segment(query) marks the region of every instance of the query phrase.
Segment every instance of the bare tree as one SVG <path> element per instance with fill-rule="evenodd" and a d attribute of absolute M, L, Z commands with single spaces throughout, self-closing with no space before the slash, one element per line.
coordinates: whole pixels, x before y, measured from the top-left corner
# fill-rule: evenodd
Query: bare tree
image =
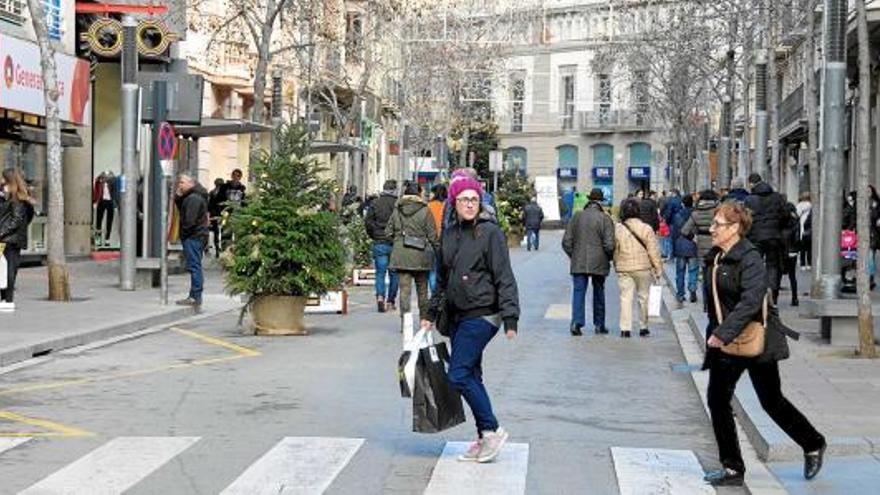
<path fill-rule="evenodd" d="M 46 16 L 41 0 L 28 0 L 28 6 L 32 23 L 40 50 L 40 56 L 46 116 L 48 186 L 48 227 L 49 235 L 47 241 L 48 261 L 49 301 L 70 301 L 69 271 L 66 262 L 64 242 L 64 206 L 62 168 L 61 129 L 58 100 L 60 96 L 59 92 L 54 48 L 49 37 L 46 20 Z"/>
<path fill-rule="evenodd" d="M 818 148 L 818 89 L 815 78 L 816 69 L 815 62 L 817 33 L 815 19 L 815 9 L 819 0 L 804 0 L 804 9 L 807 27 L 805 41 L 804 85 L 805 111 L 807 122 L 808 135 L 807 144 L 807 157 L 809 168 L 810 192 L 812 207 L 812 245 L 813 261 L 811 294 L 817 295 L 820 288 L 820 250 L 822 238 L 821 222 L 816 213 L 821 211 L 821 200 L 819 187 L 820 181 L 820 174 Z"/>
<path fill-rule="evenodd" d="M 865 0 L 856 0 L 858 41 L 858 65 L 859 69 L 857 123 L 857 155 L 859 191 L 857 197 L 857 202 L 858 258 L 857 280 L 859 335 L 859 355 L 866 358 L 875 358 L 874 329 L 868 270 L 868 256 L 871 250 L 870 242 L 871 236 L 871 223 L 869 189 L 865 186 L 869 184 L 870 158 L 870 99 L 871 79 L 870 40 L 868 34 Z"/>

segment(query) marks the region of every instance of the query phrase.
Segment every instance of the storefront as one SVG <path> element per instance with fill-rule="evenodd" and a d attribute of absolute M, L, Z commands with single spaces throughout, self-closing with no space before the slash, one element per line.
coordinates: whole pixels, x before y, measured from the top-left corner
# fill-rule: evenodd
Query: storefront
<path fill-rule="evenodd" d="M 648 191 L 650 189 L 651 175 L 651 168 L 644 166 L 634 166 L 628 168 L 628 176 L 630 183 L 630 192 L 634 192 L 640 190 Z"/>
<path fill-rule="evenodd" d="M 603 204 L 609 206 L 613 204 L 613 196 L 614 186 L 613 181 L 614 171 L 613 167 L 593 167 L 592 171 L 594 187 L 595 188 L 602 190 L 604 199 Z"/>
<path fill-rule="evenodd" d="M 0 165 L 4 168 L 17 168 L 21 170 L 36 201 L 35 207 L 36 215 L 29 228 L 29 244 L 22 254 L 28 258 L 40 258 L 46 254 L 46 213 L 48 209 L 48 173 L 46 163 L 45 105 L 39 48 L 35 43 L 0 33 L 0 61 L 3 65 L 4 82 L 0 84 Z M 89 126 L 91 118 L 89 65 L 87 61 L 62 53 L 57 53 L 55 58 L 60 94 L 58 103 L 60 117 L 63 123 L 62 147 L 82 147 L 83 143 L 73 126 Z M 64 161 L 65 174 L 75 173 L 69 168 L 70 160 L 65 156 Z"/>

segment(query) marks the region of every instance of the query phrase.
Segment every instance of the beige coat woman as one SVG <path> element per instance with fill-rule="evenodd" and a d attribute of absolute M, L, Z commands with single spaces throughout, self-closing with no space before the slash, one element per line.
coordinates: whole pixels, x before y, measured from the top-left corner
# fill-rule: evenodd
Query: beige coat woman
<path fill-rule="evenodd" d="M 637 199 L 627 199 L 622 203 L 620 211 L 621 222 L 615 225 L 615 240 L 614 265 L 619 277 L 619 285 L 621 297 L 620 316 L 621 337 L 627 338 L 631 336 L 632 324 L 632 309 L 634 296 L 637 291 L 639 302 L 640 336 L 647 337 L 650 333 L 648 326 L 648 300 L 651 284 L 660 277 L 662 270 L 661 253 L 653 229 L 639 219 L 639 204 Z"/>

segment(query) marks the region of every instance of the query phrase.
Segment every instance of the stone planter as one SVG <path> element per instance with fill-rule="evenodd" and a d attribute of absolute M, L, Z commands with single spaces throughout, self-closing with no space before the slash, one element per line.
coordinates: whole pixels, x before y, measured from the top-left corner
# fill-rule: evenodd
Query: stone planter
<path fill-rule="evenodd" d="M 517 248 L 521 247 L 521 244 L 524 236 L 521 234 L 512 232 L 507 234 L 507 242 L 508 248 Z"/>
<path fill-rule="evenodd" d="M 307 301 L 307 297 L 293 296 L 263 296 L 256 298 L 251 309 L 256 335 L 308 335 L 304 323 L 304 309 Z"/>

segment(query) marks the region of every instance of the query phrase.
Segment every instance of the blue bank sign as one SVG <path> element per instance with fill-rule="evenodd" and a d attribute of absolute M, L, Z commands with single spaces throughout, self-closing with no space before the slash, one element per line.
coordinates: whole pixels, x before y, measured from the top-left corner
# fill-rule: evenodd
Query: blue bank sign
<path fill-rule="evenodd" d="M 649 180 L 651 177 L 651 171 L 650 167 L 629 167 L 629 178 L 635 180 Z"/>

